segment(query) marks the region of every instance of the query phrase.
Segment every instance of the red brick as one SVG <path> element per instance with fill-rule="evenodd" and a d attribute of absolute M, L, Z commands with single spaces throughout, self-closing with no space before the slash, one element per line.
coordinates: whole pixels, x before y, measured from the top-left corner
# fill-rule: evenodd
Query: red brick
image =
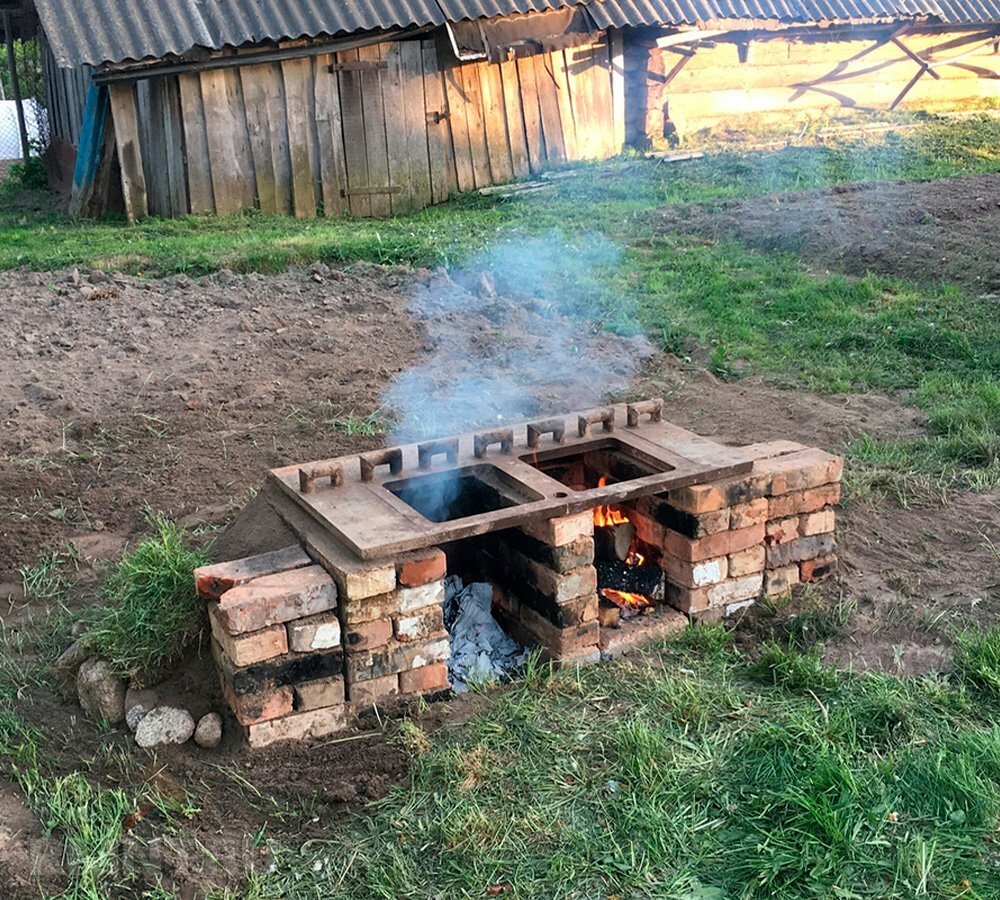
<path fill-rule="evenodd" d="M 520 622 L 529 633 L 541 644 L 558 655 L 585 647 L 598 644 L 599 639 L 599 626 L 596 619 L 573 628 L 559 628 L 533 610 L 522 606 L 519 616 Z"/>
<path fill-rule="evenodd" d="M 832 552 L 834 547 L 834 539 L 832 534 L 822 534 L 809 537 L 804 537 L 787 544 L 769 546 L 767 550 L 767 568 L 777 568 L 791 563 L 820 557 Z"/>
<path fill-rule="evenodd" d="M 730 555 L 729 560 L 729 577 L 737 578 L 763 571 L 765 567 L 766 557 L 766 548 L 762 545 L 757 545 Z"/>
<path fill-rule="evenodd" d="M 408 694 L 423 694 L 447 689 L 449 685 L 447 663 L 441 662 L 399 673 L 399 688 L 401 693 Z"/>
<path fill-rule="evenodd" d="M 447 635 L 423 641 L 402 643 L 392 640 L 385 646 L 366 651 L 346 654 L 345 663 L 348 685 L 363 681 L 420 667 L 436 662 L 446 661 L 450 654 L 450 644 Z"/>
<path fill-rule="evenodd" d="M 800 580 L 800 571 L 797 563 L 766 571 L 764 589 L 766 594 L 772 597 L 786 595 Z"/>
<path fill-rule="evenodd" d="M 236 586 L 260 577 L 312 565 L 312 560 L 301 546 L 296 544 L 281 550 L 198 568 L 193 572 L 198 595 L 205 599 L 218 600 L 223 593 Z"/>
<path fill-rule="evenodd" d="M 841 495 L 841 486 L 839 483 L 787 494 L 769 499 L 769 507 L 768 518 L 773 519 L 788 517 L 794 515 L 822 510 L 825 506 L 832 506 L 839 503 Z"/>
<path fill-rule="evenodd" d="M 730 527 L 734 530 L 764 523 L 768 517 L 768 499 L 762 497 L 747 503 L 736 505 L 730 511 Z"/>
<path fill-rule="evenodd" d="M 789 543 L 795 540 L 800 536 L 799 531 L 800 519 L 796 516 L 770 521 L 765 525 L 765 542 L 768 546 L 779 544 Z"/>
<path fill-rule="evenodd" d="M 404 643 L 423 640 L 444 635 L 443 611 L 441 605 L 435 605 L 408 615 L 399 617 L 393 620 L 393 630 L 397 640 Z"/>
<path fill-rule="evenodd" d="M 236 636 L 229 634 L 218 620 L 218 616 L 213 606 L 209 608 L 209 617 L 212 634 L 232 663 L 237 666 L 246 666 L 282 655 L 288 652 L 287 636 L 284 626 L 280 624 L 254 632 Z"/>
<path fill-rule="evenodd" d="M 669 554 L 664 554 L 661 560 L 661 564 L 669 579 L 680 585 L 693 588 L 721 582 L 728 576 L 728 558 L 724 556 L 695 563 L 677 558 Z"/>
<path fill-rule="evenodd" d="M 400 585 L 406 587 L 414 587 L 441 580 L 446 576 L 446 556 L 441 550 L 435 548 L 431 551 L 397 561 L 397 580 Z"/>
<path fill-rule="evenodd" d="M 398 609 L 402 614 L 424 609 L 429 606 L 443 603 L 445 598 L 443 581 L 438 581 L 416 587 L 400 588 L 398 592 Z"/>
<path fill-rule="evenodd" d="M 343 635 L 344 648 L 351 653 L 370 650 L 387 644 L 393 633 L 392 619 L 380 619 L 369 622 L 348 626 Z"/>
<path fill-rule="evenodd" d="M 220 683 L 223 695 L 240 724 L 246 726 L 282 717 L 292 712 L 294 708 L 293 690 L 289 687 L 281 687 L 266 689 L 245 694 L 236 694 L 220 672 Z"/>
<path fill-rule="evenodd" d="M 348 688 L 351 703 L 357 706 L 366 707 L 393 699 L 399 694 L 399 676 L 395 673 L 358 682 L 352 682 Z"/>
<path fill-rule="evenodd" d="M 294 706 L 296 711 L 305 711 L 341 705 L 345 702 L 345 685 L 343 677 L 332 677 L 303 682 L 294 685 Z"/>
<path fill-rule="evenodd" d="M 520 527 L 523 531 L 538 540 L 556 546 L 561 546 L 572 543 L 580 538 L 593 536 L 593 513 L 589 511 L 568 516 L 528 523 Z"/>
<path fill-rule="evenodd" d="M 341 626 L 336 611 L 331 611 L 291 622 L 287 624 L 290 650 L 297 652 L 306 652 L 330 649 L 341 645 Z"/>
<path fill-rule="evenodd" d="M 800 517 L 799 530 L 801 535 L 806 536 L 810 536 L 834 531 L 835 527 L 835 512 L 831 509 L 827 509 L 819 512 L 804 514 Z"/>
<path fill-rule="evenodd" d="M 328 574 L 319 566 L 311 566 L 259 578 L 231 589 L 222 596 L 217 607 L 220 624 L 231 634 L 239 634 L 260 629 L 329 610 L 336 605 L 337 592 L 335 584 Z"/>
<path fill-rule="evenodd" d="M 330 736 L 346 729 L 349 719 L 347 705 L 342 705 L 292 714 L 282 718 L 251 725 L 244 730 L 249 745 L 253 748 L 260 748 L 277 742 L 293 740 L 313 740 Z"/>
<path fill-rule="evenodd" d="M 731 554 L 764 541 L 764 525 L 760 524 L 741 529 L 727 531 L 694 540 L 685 538 L 675 532 L 668 532 L 665 548 L 667 552 L 681 559 L 689 561 L 699 561 Z"/>
<path fill-rule="evenodd" d="M 824 556 L 810 560 L 803 561 L 800 565 L 800 577 L 802 582 L 817 582 L 830 576 L 837 569 L 838 560 L 835 554 L 828 554 Z"/>
<path fill-rule="evenodd" d="M 341 598 L 340 610 L 344 623 L 348 627 L 377 619 L 387 619 L 400 613 L 399 591 L 393 591 L 376 596 L 359 599 L 349 599 Z"/>
<path fill-rule="evenodd" d="M 817 449 L 808 449 L 755 463 L 755 472 L 767 473 L 770 477 L 770 495 L 777 496 L 798 491 L 802 491 L 840 481 L 843 463 L 841 458 Z"/>

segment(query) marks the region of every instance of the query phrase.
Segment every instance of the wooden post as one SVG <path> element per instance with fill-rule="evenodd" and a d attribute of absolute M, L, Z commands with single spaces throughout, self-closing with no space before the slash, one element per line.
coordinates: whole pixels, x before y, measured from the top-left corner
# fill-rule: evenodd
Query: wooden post
<path fill-rule="evenodd" d="M 109 86 L 110 100 L 121 172 L 122 186 L 127 218 L 131 223 L 148 216 L 146 187 L 139 133 L 137 108 L 134 82 L 118 82 Z"/>
<path fill-rule="evenodd" d="M 106 165 L 111 161 L 104 158 L 105 133 L 108 123 L 109 99 L 108 88 L 91 83 L 88 88 L 82 125 L 73 178 L 72 190 L 69 209 L 70 215 L 77 216 L 84 214 L 95 194 L 95 186 L 102 163 Z"/>
<path fill-rule="evenodd" d="M 3 15 L 3 22 L 8 62 L 11 76 L 11 83 L 15 105 L 20 137 L 23 160 L 27 165 L 30 155 L 30 149 L 19 79 L 19 75 L 17 69 L 13 35 L 11 29 L 10 13 L 5 11 Z"/>

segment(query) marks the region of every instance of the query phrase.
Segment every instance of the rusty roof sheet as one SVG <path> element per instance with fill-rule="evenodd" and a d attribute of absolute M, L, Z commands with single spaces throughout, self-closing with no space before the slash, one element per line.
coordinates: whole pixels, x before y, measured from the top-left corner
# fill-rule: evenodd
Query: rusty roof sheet
<path fill-rule="evenodd" d="M 585 5 L 600 29 L 613 26 L 714 24 L 737 28 L 760 27 L 762 23 L 857 22 L 890 21 L 927 16 L 952 24 L 1000 22 L 1000 0 L 34 0 L 56 61 L 62 67 L 154 58 L 185 53 L 197 47 L 214 49 L 263 42 L 431 25 Z"/>

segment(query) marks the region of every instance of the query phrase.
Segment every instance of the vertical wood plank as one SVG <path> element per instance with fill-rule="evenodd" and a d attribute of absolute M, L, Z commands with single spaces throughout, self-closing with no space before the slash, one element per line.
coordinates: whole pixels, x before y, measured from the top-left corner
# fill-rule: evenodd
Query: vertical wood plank
<path fill-rule="evenodd" d="M 292 187 L 293 212 L 296 217 L 315 217 L 317 210 L 313 164 L 312 119 L 309 106 L 312 91 L 311 60 L 307 58 L 283 60 L 281 66 L 285 90 Z"/>
<path fill-rule="evenodd" d="M 165 124 L 166 113 L 164 93 L 162 89 L 162 77 L 141 81 L 136 84 L 136 95 L 141 141 L 144 174 L 146 182 L 147 204 L 150 215 L 166 217 L 171 215 Z"/>
<path fill-rule="evenodd" d="M 578 155 L 582 159 L 601 159 L 605 154 L 606 134 L 609 129 L 606 112 L 602 113 L 596 107 L 596 82 L 601 74 L 597 45 L 565 50 L 567 78 L 576 127 Z"/>
<path fill-rule="evenodd" d="M 468 100 L 465 94 L 461 65 L 450 59 L 443 72 L 448 106 L 448 120 L 456 171 L 456 184 L 459 191 L 465 192 L 473 190 L 475 186 L 475 178 L 467 111 Z M 439 59 L 447 58 L 439 53 Z"/>
<path fill-rule="evenodd" d="M 567 54 L 563 51 L 556 51 L 545 56 L 547 67 L 557 88 L 556 92 L 566 158 L 569 161 L 580 159 L 576 126 L 570 82 L 567 70 Z"/>
<path fill-rule="evenodd" d="M 184 161 L 184 147 L 183 124 L 178 79 L 174 76 L 167 76 L 163 79 L 164 101 L 164 125 L 167 155 L 167 173 L 169 185 L 169 195 L 170 215 L 175 216 L 187 215 L 189 210 Z"/>
<path fill-rule="evenodd" d="M 557 85 L 553 74 L 551 54 L 539 54 L 532 57 L 538 94 L 541 122 L 545 145 L 547 161 L 554 164 L 561 164 L 567 162 L 567 154 L 562 125 Z"/>
<path fill-rule="evenodd" d="M 362 102 L 361 72 L 355 70 L 339 72 L 339 76 L 347 181 L 347 189 L 352 190 L 368 186 L 368 170 Z M 370 195 L 353 193 L 348 196 L 349 211 L 356 216 L 372 216 Z M 337 54 L 337 61 L 354 62 L 358 61 L 358 50 L 350 50 Z"/>
<path fill-rule="evenodd" d="M 406 116 L 404 89 L 404 75 L 402 63 L 402 43 L 394 42 L 389 47 L 384 58 L 389 67 L 384 73 L 382 80 L 382 90 L 386 128 L 386 141 L 389 177 L 389 183 L 400 189 L 390 196 L 390 203 L 393 214 L 413 211 L 415 204 L 405 120 Z"/>
<path fill-rule="evenodd" d="M 266 66 L 248 65 L 239 68 L 245 105 L 251 154 L 253 158 L 256 180 L 257 200 L 261 213 L 278 214 L 277 187 L 274 166 L 272 144 L 272 128 L 268 117 L 267 100 L 269 86 Z"/>
<path fill-rule="evenodd" d="M 624 149 L 626 129 L 625 106 L 626 100 L 625 59 L 623 35 L 620 29 L 615 28 L 609 31 L 609 51 L 610 55 L 612 108 L 613 120 L 613 145 L 614 153 L 620 153 Z"/>
<path fill-rule="evenodd" d="M 292 170 L 285 96 L 284 80 L 280 64 L 273 63 L 260 65 L 260 77 L 266 89 L 266 113 L 270 134 L 270 144 L 272 168 L 274 175 L 276 211 L 280 214 L 291 215 L 293 208 Z"/>
<path fill-rule="evenodd" d="M 516 60 L 519 79 L 521 102 L 530 171 L 536 174 L 542 171 L 546 157 L 542 129 L 538 90 L 536 82 L 536 68 L 534 59 L 530 57 Z"/>
<path fill-rule="evenodd" d="M 121 172 L 122 186 L 128 220 L 133 222 L 148 215 L 146 188 L 140 142 L 135 89 L 132 83 L 117 83 L 110 85 L 110 100 Z"/>
<path fill-rule="evenodd" d="M 502 83 L 513 177 L 522 178 L 528 175 L 530 171 L 521 91 L 517 68 L 514 60 L 508 60 L 499 65 Z"/>
<path fill-rule="evenodd" d="M 471 152 L 475 187 L 481 188 L 492 184 L 489 163 L 489 154 L 483 117 L 482 93 L 480 88 L 479 67 L 478 63 L 464 63 L 460 70 L 462 79 L 463 91 Z"/>
<path fill-rule="evenodd" d="M 235 111 L 237 99 L 234 95 L 235 73 L 231 70 L 216 70 L 201 72 L 202 90 L 216 213 L 220 215 L 229 215 L 253 204 L 254 186 L 247 182 L 244 158 L 249 159 L 249 138 L 241 148 L 240 133 L 244 130 L 237 126 Z M 232 82 L 227 76 L 233 75 Z"/>
<path fill-rule="evenodd" d="M 386 188 L 390 187 L 385 108 L 382 81 L 382 70 L 375 68 L 361 70 L 365 144 L 368 162 L 368 184 L 370 188 Z M 388 216 L 391 212 L 390 194 L 374 192 L 370 195 L 371 215 L 378 217 Z M 389 44 L 377 44 L 358 49 L 359 61 L 377 62 L 387 55 Z M 396 122 L 392 127 L 398 127 Z"/>
<path fill-rule="evenodd" d="M 328 67 L 334 62 L 335 56 L 317 57 L 315 76 L 315 93 L 316 125 L 319 137 L 321 182 L 324 216 L 342 215 L 346 207 L 343 192 L 347 187 L 339 90 L 337 73 L 329 71 Z"/>
<path fill-rule="evenodd" d="M 491 182 L 496 183 L 509 182 L 513 177 L 513 170 L 508 140 L 503 90 L 499 66 L 487 61 L 479 65 L 480 86 L 483 98 L 483 109 L 491 176 Z"/>
<path fill-rule="evenodd" d="M 200 76 L 196 73 L 178 75 L 183 120 L 186 172 L 191 212 L 195 214 L 207 214 L 215 211 L 214 191 L 212 183 L 210 159 Z"/>
<path fill-rule="evenodd" d="M 437 48 L 434 39 L 423 39 L 421 43 L 425 101 L 424 109 L 427 132 L 431 194 L 432 203 L 444 202 L 452 191 L 457 189 L 457 175 L 450 131 L 450 121 L 443 74 L 439 68 Z"/>
<path fill-rule="evenodd" d="M 428 124 L 425 112 L 426 106 L 423 75 L 421 42 L 417 39 L 400 42 L 407 144 L 410 164 L 410 189 L 415 209 L 421 209 L 431 204 L 432 198 L 428 137 Z"/>

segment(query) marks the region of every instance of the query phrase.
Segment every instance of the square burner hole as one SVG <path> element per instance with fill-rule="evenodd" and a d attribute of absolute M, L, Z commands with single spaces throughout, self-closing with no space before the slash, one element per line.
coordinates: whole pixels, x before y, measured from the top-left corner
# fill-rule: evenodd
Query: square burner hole
<path fill-rule="evenodd" d="M 543 499 L 544 495 L 535 492 L 511 478 L 506 472 L 492 465 L 480 465 L 444 472 L 421 475 L 386 483 L 382 486 L 431 522 L 446 522 L 491 512 Z"/>
<path fill-rule="evenodd" d="M 570 447 L 557 447 L 523 455 L 520 459 L 575 491 L 581 491 L 632 480 L 651 475 L 672 471 L 675 467 L 660 461 L 613 436 Z"/>

